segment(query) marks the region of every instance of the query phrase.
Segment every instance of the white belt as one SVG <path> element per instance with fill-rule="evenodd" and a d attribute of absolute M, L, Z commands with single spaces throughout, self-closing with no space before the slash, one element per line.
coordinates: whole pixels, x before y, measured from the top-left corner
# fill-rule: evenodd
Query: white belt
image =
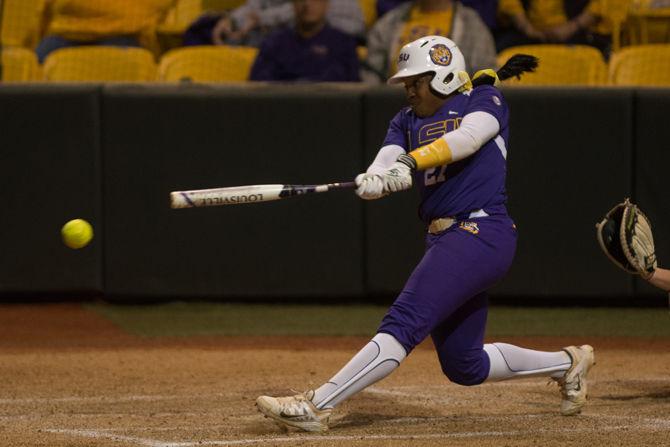
<path fill-rule="evenodd" d="M 456 221 L 456 219 L 452 217 L 444 217 L 432 220 L 428 228 L 428 233 L 433 234 L 437 234 L 442 232 L 446 230 L 452 226 Z M 479 209 L 470 213 L 468 218 L 476 218 L 485 217 L 489 216 L 483 209 Z"/>

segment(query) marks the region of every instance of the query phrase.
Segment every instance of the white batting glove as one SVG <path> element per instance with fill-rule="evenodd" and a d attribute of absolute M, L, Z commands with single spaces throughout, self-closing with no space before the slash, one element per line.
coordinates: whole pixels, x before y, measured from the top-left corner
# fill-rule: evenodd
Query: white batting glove
<path fill-rule="evenodd" d="M 383 184 L 379 175 L 373 174 L 362 173 L 355 178 L 355 182 L 358 187 L 356 191 L 356 194 L 363 199 L 368 200 L 373 200 L 381 198 L 388 194 L 383 192 Z"/>
<path fill-rule="evenodd" d="M 416 166 L 416 162 L 411 156 L 404 154 L 385 171 L 375 174 L 360 174 L 356 177 L 355 181 L 358 188 L 356 192 L 359 197 L 368 200 L 374 200 L 385 196 L 391 193 L 411 188 L 412 184 L 412 174 Z"/>
<path fill-rule="evenodd" d="M 412 185 L 412 169 L 409 164 L 403 160 L 403 155 L 398 160 L 391 165 L 386 171 L 379 174 L 382 184 L 382 191 L 387 194 L 390 193 L 410 189 Z"/>

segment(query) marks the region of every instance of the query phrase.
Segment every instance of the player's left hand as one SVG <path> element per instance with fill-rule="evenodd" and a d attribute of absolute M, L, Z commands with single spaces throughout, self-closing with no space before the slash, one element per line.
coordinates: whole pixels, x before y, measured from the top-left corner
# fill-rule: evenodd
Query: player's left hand
<path fill-rule="evenodd" d="M 385 171 L 379 174 L 382 184 L 382 189 L 384 193 L 390 193 L 410 189 L 412 185 L 412 169 L 405 163 L 401 161 L 396 161 Z"/>
<path fill-rule="evenodd" d="M 651 224 L 647 217 L 637 206 L 628 199 L 617 205 L 607 213 L 601 222 L 596 225 L 597 232 L 596 236 L 600 246 L 609 259 L 613 261 L 617 266 L 630 273 L 638 274 L 648 280 L 652 277 L 658 265 L 656 256 Z"/>
<path fill-rule="evenodd" d="M 374 174 L 368 173 L 360 174 L 356 177 L 355 182 L 358 187 L 356 191 L 357 195 L 363 199 L 370 200 L 381 198 L 391 193 L 411 188 L 412 184 L 412 175 L 413 171 L 416 167 L 416 162 L 409 155 L 403 154 L 387 170 Z"/>

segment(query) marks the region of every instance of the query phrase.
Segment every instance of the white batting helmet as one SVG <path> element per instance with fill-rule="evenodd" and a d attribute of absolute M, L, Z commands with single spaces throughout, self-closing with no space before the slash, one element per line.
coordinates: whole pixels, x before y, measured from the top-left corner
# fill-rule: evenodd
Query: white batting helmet
<path fill-rule="evenodd" d="M 389 85 L 401 83 L 403 78 L 430 72 L 435 73 L 430 85 L 436 92 L 446 96 L 457 90 L 465 84 L 469 78 L 466 71 L 465 59 L 456 44 L 450 39 L 440 36 L 426 36 L 403 46 L 398 57 L 398 72 L 388 80 Z"/>

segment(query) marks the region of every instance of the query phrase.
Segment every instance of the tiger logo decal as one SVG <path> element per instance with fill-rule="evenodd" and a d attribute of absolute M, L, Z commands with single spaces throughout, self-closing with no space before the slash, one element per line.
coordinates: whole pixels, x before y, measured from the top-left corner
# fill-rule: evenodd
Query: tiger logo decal
<path fill-rule="evenodd" d="M 430 57 L 433 63 L 437 65 L 443 66 L 447 66 L 451 63 L 452 57 L 452 53 L 446 45 L 442 44 L 435 44 L 429 51 Z"/>

